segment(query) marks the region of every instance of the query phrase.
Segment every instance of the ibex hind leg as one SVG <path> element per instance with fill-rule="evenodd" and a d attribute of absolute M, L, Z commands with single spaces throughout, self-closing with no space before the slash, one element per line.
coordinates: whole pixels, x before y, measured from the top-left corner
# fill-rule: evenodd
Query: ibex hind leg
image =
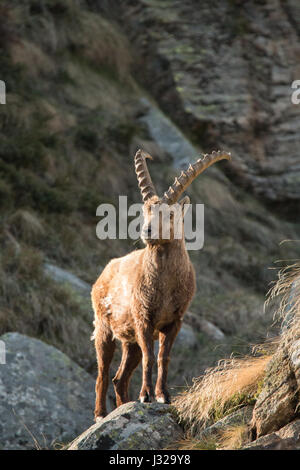
<path fill-rule="evenodd" d="M 96 421 L 106 416 L 107 412 L 106 405 L 106 396 L 109 380 L 109 369 L 115 349 L 115 342 L 112 333 L 107 324 L 101 322 L 97 329 L 95 337 L 95 344 L 97 356 L 98 368 L 98 375 L 96 383 L 96 397 L 94 417 Z"/>

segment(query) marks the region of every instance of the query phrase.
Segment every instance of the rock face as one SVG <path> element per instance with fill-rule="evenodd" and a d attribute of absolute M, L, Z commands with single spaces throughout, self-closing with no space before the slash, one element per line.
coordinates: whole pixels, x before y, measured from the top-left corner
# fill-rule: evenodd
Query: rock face
<path fill-rule="evenodd" d="M 292 82 L 299 77 L 299 25 L 300 9 L 298 0 L 258 2 L 221 2 L 206 0 L 199 2 L 192 0 L 184 2 L 163 2 L 156 0 L 119 1 L 122 9 L 122 24 L 140 52 L 140 62 L 137 61 L 136 72 L 148 86 L 161 105 L 183 128 L 193 133 L 202 145 L 229 148 L 235 156 L 231 169 L 238 176 L 239 184 L 243 183 L 251 188 L 254 193 L 270 201 L 300 201 L 300 159 L 298 150 L 300 137 L 300 106 L 292 103 Z"/>
<path fill-rule="evenodd" d="M 299 337 L 299 328 L 292 327 L 290 331 L 283 336 L 281 344 L 268 365 L 262 388 L 254 408 L 252 423 L 252 427 L 257 437 L 259 437 L 277 431 L 282 427 L 297 417 L 297 409 L 299 402 L 299 397 L 298 393 L 300 382 L 300 363 L 299 359 L 300 353 L 300 342 L 297 333 Z"/>
<path fill-rule="evenodd" d="M 69 442 L 76 436 L 89 426 L 93 421 L 94 393 L 94 379 L 64 354 L 55 348 L 35 339 L 16 333 L 8 333 L 0 337 L 6 348 L 6 364 L 0 364 L 0 414 L 1 418 L 0 427 L 0 449 L 21 450 L 21 449 L 52 448 L 56 444 Z"/>
<path fill-rule="evenodd" d="M 70 445 L 69 450 L 157 450 L 165 448 L 171 443 L 182 437 L 182 432 L 179 426 L 175 421 L 170 410 L 170 406 L 157 403 L 153 403 L 149 404 L 136 402 L 130 402 L 116 409 L 98 423 L 92 426 L 80 436 Z"/>
<path fill-rule="evenodd" d="M 300 420 L 298 419 L 288 424 L 275 433 L 275 432 L 259 438 L 255 441 L 243 447 L 244 450 L 300 450 Z"/>

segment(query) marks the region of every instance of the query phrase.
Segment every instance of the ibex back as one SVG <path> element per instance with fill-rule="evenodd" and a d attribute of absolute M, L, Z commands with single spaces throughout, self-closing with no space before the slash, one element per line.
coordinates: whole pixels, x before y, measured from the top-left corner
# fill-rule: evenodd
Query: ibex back
<path fill-rule="evenodd" d="M 200 159 L 179 176 L 161 199 L 157 196 L 146 165 L 146 159 L 149 155 L 139 149 L 135 156 L 135 167 L 144 205 L 144 224 L 142 230 L 142 238 L 147 247 L 134 251 L 126 256 L 112 260 L 105 268 L 92 289 L 92 301 L 95 314 L 95 328 L 94 335 L 98 364 L 98 375 L 96 387 L 95 419 L 106 416 L 106 395 L 109 377 L 109 368 L 115 348 L 116 338 L 122 342 L 122 361 L 113 380 L 117 407 L 129 401 L 128 392 L 129 381 L 134 370 L 142 360 L 143 377 L 139 399 L 143 402 L 151 401 L 154 397 L 152 382 L 152 369 L 154 362 L 154 340 L 159 339 L 159 349 L 157 361 L 158 371 L 155 392 L 156 401 L 169 404 L 170 398 L 167 388 L 167 376 L 169 359 L 171 348 L 180 329 L 184 314 L 195 292 L 195 273 L 185 246 L 183 224 L 184 206 L 189 203 L 189 198 L 185 197 L 177 203 L 180 196 L 196 177 L 212 164 L 223 159 L 230 159 L 230 154 L 215 152 Z"/>

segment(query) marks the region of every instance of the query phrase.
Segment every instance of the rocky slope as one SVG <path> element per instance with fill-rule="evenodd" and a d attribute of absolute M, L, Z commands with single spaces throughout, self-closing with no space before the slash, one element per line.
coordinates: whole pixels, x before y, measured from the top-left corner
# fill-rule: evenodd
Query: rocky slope
<path fill-rule="evenodd" d="M 15 331 L 41 339 L 61 350 L 95 376 L 96 368 L 95 355 L 91 341 L 92 315 L 90 302 L 80 289 L 53 278 L 53 271 L 71 273 L 90 285 L 110 258 L 122 255 L 138 246 L 131 240 L 98 240 L 95 235 L 97 206 L 102 202 L 118 203 L 119 193 L 128 195 L 130 203 L 140 201 L 132 159 L 137 146 L 142 146 L 155 156 L 150 170 L 160 194 L 169 186 L 181 165 L 203 151 L 221 147 L 232 151 L 234 163 L 210 169 L 188 189 L 192 202 L 205 203 L 205 244 L 202 250 L 190 253 L 197 275 L 197 293 L 191 307 L 190 323 L 196 335 L 194 346 L 181 343 L 172 357 L 170 380 L 174 393 L 225 354 L 247 352 L 249 345 L 277 332 L 271 328 L 272 311 L 264 315 L 263 304 L 269 281 L 276 277 L 270 268 L 275 260 L 299 258 L 299 245 L 281 241 L 299 238 L 299 224 L 296 219 L 299 200 L 299 154 L 299 108 L 290 103 L 290 82 L 298 73 L 297 59 L 299 39 L 297 24 L 298 6 L 295 1 L 247 2 L 178 2 L 143 0 L 116 2 L 113 10 L 108 2 L 66 1 L 63 6 L 55 0 L 3 1 L 0 52 L 1 77 L 7 84 L 7 105 L 0 107 L 0 333 Z M 137 373 L 132 390 L 132 398 L 136 398 L 140 381 Z M 207 324 L 217 328 L 218 338 L 207 333 Z"/>
<path fill-rule="evenodd" d="M 70 446 L 70 450 L 121 449 L 161 449 L 165 448 L 182 449 L 200 449 L 289 450 L 300 450 L 299 388 L 300 368 L 300 325 L 298 293 L 289 300 L 296 306 L 288 327 L 283 330 L 274 352 L 271 356 L 261 356 L 256 358 L 240 360 L 240 363 L 222 364 L 199 379 L 199 385 L 195 384 L 176 399 L 172 406 L 155 404 L 130 403 L 122 406 L 80 435 Z M 263 347 L 268 350 L 268 343 Z M 291 314 L 291 308 L 286 314 Z"/>

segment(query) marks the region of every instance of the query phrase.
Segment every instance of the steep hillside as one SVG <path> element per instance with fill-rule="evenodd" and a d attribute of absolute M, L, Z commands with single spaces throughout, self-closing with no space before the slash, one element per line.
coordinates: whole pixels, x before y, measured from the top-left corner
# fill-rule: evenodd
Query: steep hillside
<path fill-rule="evenodd" d="M 297 172 L 285 174 L 284 168 L 297 168 L 298 110 L 282 97 L 275 82 L 269 83 L 271 93 L 259 100 L 259 72 L 264 66 L 264 57 L 276 76 L 277 58 L 262 48 L 259 57 L 253 49 L 250 12 L 229 1 L 225 11 L 215 9 L 213 2 L 202 2 L 192 22 L 194 2 L 181 3 L 150 1 L 122 2 L 122 24 L 118 24 L 121 10 L 102 8 L 108 3 L 69 0 L 63 3 L 52 0 L 19 2 L 14 0 L 2 2 L 1 13 L 5 20 L 1 26 L 0 73 L 7 86 L 7 104 L 0 106 L 0 333 L 16 331 L 40 338 L 57 347 L 91 372 L 95 372 L 95 354 L 89 338 L 92 331 L 91 301 L 46 276 L 43 265 L 48 262 L 72 272 L 91 285 L 107 261 L 142 245 L 131 240 L 98 240 L 96 236 L 96 207 L 103 202 L 113 202 L 117 207 L 119 194 L 129 195 L 129 202 L 141 202 L 133 167 L 133 156 L 137 146 L 142 146 L 155 156 L 150 171 L 159 191 L 163 193 L 178 172 L 179 158 L 176 148 L 187 149 L 181 160 L 194 159 L 199 152 L 221 147 L 232 151 L 234 163 L 209 170 L 190 187 L 188 192 L 193 202 L 205 203 L 205 244 L 203 250 L 190 252 L 197 274 L 197 293 L 190 310 L 198 317 L 207 319 L 223 331 L 226 339 L 218 344 L 199 329 L 195 349 L 180 346 L 174 357 L 170 380 L 173 385 L 181 386 L 226 353 L 246 351 L 249 343 L 261 341 L 270 329 L 272 313 L 263 314 L 264 296 L 274 275 L 270 268 L 275 260 L 299 257 L 299 245 L 280 241 L 299 238 L 300 227 L 293 209 L 300 196 L 297 191 Z M 297 43 L 295 28 L 288 21 L 287 8 L 278 7 L 279 19 Z M 282 71 L 285 80 L 295 73 L 292 51 L 290 68 Z M 233 40 L 227 30 L 227 17 L 232 17 Z M 254 4 L 258 14 L 266 15 L 264 6 Z M 269 197 L 268 189 L 277 188 L 275 198 Z M 284 206 L 286 198 L 290 201 L 286 212 Z M 286 106 L 285 114 L 279 110 Z"/>

